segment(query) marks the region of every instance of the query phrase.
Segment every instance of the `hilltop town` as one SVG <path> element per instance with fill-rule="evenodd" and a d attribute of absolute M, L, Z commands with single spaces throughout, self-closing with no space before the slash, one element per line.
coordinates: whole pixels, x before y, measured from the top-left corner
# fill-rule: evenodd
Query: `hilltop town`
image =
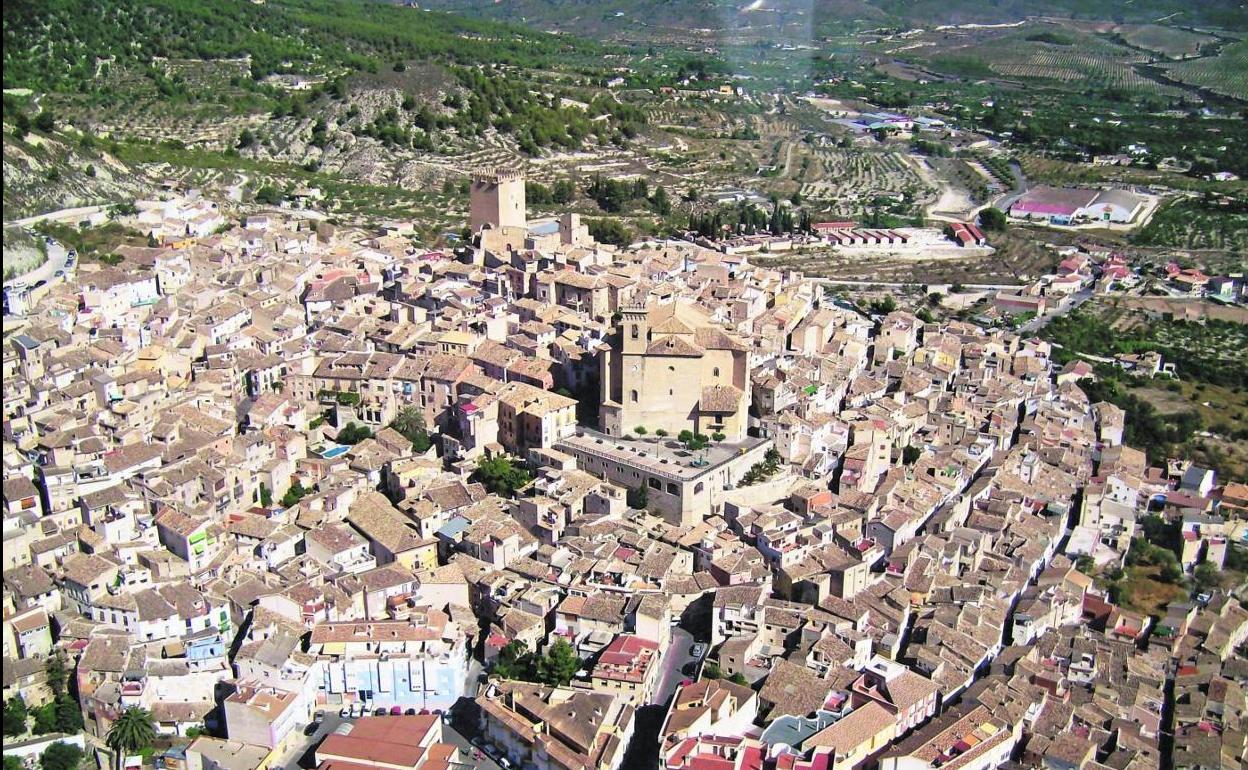
<path fill-rule="evenodd" d="M 434 251 L 413 246 L 410 222 L 358 228 L 329 222 L 309 205 L 236 215 L 226 203 L 175 184 L 110 216 L 146 238 L 89 261 L 49 235 L 50 281 L 11 296 L 4 349 L 4 677 L 6 761 L 66 744 L 117 766 L 232 770 L 486 767 L 558 769 L 1114 768 L 1235 767 L 1245 760 L 1248 486 L 1189 459 L 1130 444 L 1138 419 L 1095 389 L 1116 370 L 1142 382 L 1168 379 L 1175 365 L 1156 353 L 1072 357 L 1042 329 L 1069 329 L 1086 301 L 1143 302 L 1133 286 L 1163 281 L 1174 297 L 1221 292 L 1242 299 L 1242 282 L 1169 265 L 1158 273 L 1091 245 L 1066 251 L 1058 270 L 1015 292 L 987 290 L 963 302 L 946 285 L 897 301 L 851 301 L 825 280 L 755 262 L 749 236 L 648 238 L 624 246 L 597 242 L 576 213 L 530 221 L 523 173 L 488 169 L 471 177 L 468 239 Z M 798 236 L 846 249 L 916 240 L 934 249 L 991 248 L 973 222 L 927 231 L 829 222 Z"/>

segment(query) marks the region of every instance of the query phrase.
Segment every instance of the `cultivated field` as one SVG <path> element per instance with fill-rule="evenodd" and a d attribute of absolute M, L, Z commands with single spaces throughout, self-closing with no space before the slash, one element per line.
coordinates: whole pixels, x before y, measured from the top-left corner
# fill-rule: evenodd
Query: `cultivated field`
<path fill-rule="evenodd" d="M 813 161 L 800 190 L 803 198 L 829 208 L 833 211 L 853 217 L 861 216 L 874 198 L 881 196 L 902 196 L 909 194 L 914 201 L 921 202 L 934 199 L 935 191 L 923 181 L 907 156 L 897 152 L 865 152 L 860 150 L 824 147 L 813 150 Z"/>
<path fill-rule="evenodd" d="M 1157 25 L 1123 25 L 1114 30 L 1130 45 L 1149 50 L 1173 59 L 1187 58 L 1198 54 L 1202 45 L 1214 42 L 1215 38 L 1211 36 L 1176 28 Z"/>
<path fill-rule="evenodd" d="M 1170 65 L 1166 69 L 1168 75 L 1178 81 L 1242 100 L 1248 100 L 1248 41 L 1240 41 L 1226 46 L 1218 56 L 1189 60 Z"/>

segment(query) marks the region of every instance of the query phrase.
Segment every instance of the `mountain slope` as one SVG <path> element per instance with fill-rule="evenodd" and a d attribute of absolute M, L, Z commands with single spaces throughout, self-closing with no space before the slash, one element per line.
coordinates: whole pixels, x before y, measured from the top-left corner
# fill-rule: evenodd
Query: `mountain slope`
<path fill-rule="evenodd" d="M 240 0 L 206 3 L 193 0 L 51 0 L 3 4 L 4 88 L 26 87 L 42 92 L 88 89 L 102 61 L 148 64 L 158 57 L 213 60 L 250 57 L 251 75 L 256 78 L 276 72 L 310 69 L 324 74 L 377 69 L 401 60 L 434 58 L 463 63 L 492 63 L 540 66 L 585 61 L 597 51 L 592 44 L 488 21 L 363 0 L 271 0 L 260 5 Z"/>
<path fill-rule="evenodd" d="M 1169 24 L 1219 27 L 1232 30 L 1248 30 L 1248 13 L 1237 0 L 1206 0 L 1196 3 L 1181 0 L 426 0 L 426 6 L 600 38 L 624 40 L 669 39 L 681 33 L 704 39 L 708 34 L 727 41 L 743 36 L 755 38 L 764 27 L 804 26 L 815 36 L 842 29 L 881 26 L 913 27 L 973 23 L 1009 23 L 1037 16 L 1048 16 L 1122 22 L 1150 22 L 1165 19 Z"/>

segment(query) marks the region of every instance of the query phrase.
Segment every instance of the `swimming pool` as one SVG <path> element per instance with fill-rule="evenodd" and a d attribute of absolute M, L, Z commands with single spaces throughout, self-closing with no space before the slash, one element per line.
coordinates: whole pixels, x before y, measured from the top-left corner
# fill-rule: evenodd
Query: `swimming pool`
<path fill-rule="evenodd" d="M 325 459 L 334 459 L 350 449 L 350 445 L 345 445 L 333 444 L 320 452 L 321 457 Z"/>

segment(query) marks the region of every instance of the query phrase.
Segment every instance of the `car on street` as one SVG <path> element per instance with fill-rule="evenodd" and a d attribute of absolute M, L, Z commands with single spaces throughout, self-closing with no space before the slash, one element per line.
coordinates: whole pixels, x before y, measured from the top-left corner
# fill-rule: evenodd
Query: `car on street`
<path fill-rule="evenodd" d="M 699 660 L 706 654 L 706 645 L 703 643 L 697 642 L 692 645 L 690 652 L 691 656 Z"/>
<path fill-rule="evenodd" d="M 65 271 L 63 269 L 55 271 L 54 276 L 55 277 L 62 277 L 65 275 Z"/>
<path fill-rule="evenodd" d="M 380 707 L 375 709 L 373 713 L 374 716 L 384 716 L 388 714 L 388 710 L 384 707 Z"/>
<path fill-rule="evenodd" d="M 351 716 L 351 706 L 343 706 L 338 712 L 340 718 L 347 718 Z"/>
<path fill-rule="evenodd" d="M 688 686 L 694 683 L 692 679 L 687 678 L 680 680 L 679 686 L 684 687 Z"/>
<path fill-rule="evenodd" d="M 405 710 L 404 714 L 408 716 L 412 716 L 417 715 L 417 710 L 414 708 L 409 708 Z"/>
<path fill-rule="evenodd" d="M 401 706 L 396 705 L 389 708 L 389 714 L 395 716 L 402 715 L 403 710 Z"/>
<path fill-rule="evenodd" d="M 311 722 L 303 729 L 303 736 L 311 736 L 316 733 L 319 728 L 319 724 L 315 722 Z"/>

